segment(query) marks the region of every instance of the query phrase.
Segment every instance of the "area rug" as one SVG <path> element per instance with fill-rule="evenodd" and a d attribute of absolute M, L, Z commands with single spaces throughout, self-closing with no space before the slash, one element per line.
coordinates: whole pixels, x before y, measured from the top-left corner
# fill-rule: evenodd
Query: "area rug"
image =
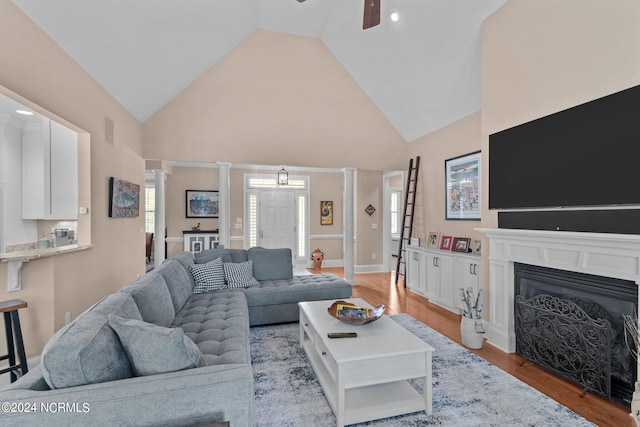
<path fill-rule="evenodd" d="M 404 327 L 434 347 L 433 364 L 433 415 L 429 416 L 422 412 L 372 421 L 357 426 L 395 427 L 406 426 L 550 426 L 595 426 L 565 407 L 406 314 L 389 316 Z M 298 323 L 251 328 L 251 347 L 258 426 L 324 427 L 336 425 L 336 419 L 332 411 L 312 368 L 299 344 Z M 419 389 L 420 385 L 417 381 L 415 387 Z"/>

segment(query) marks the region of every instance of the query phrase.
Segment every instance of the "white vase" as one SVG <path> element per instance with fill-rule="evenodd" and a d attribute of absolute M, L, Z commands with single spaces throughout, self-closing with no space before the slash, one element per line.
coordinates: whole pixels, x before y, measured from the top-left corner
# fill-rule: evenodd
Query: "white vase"
<path fill-rule="evenodd" d="M 462 316 L 461 325 L 461 337 L 463 345 L 469 348 L 476 349 L 480 349 L 483 345 L 484 331 L 482 327 L 482 319 L 473 319 Z"/>

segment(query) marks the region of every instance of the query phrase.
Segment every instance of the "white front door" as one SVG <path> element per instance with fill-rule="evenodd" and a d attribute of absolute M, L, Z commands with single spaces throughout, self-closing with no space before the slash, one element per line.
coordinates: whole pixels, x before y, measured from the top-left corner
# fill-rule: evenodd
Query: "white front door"
<path fill-rule="evenodd" d="M 260 220 L 259 241 L 258 245 L 267 248 L 290 248 L 295 255 L 295 216 L 294 195 L 294 191 L 260 191 Z"/>

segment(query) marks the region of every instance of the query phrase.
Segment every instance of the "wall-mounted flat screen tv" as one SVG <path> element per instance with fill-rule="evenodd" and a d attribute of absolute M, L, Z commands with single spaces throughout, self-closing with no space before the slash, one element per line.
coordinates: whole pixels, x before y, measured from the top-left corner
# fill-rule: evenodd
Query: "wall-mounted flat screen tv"
<path fill-rule="evenodd" d="M 640 205 L 640 85 L 494 134 L 489 136 L 489 209 L 501 209 L 610 206 L 615 205 Z"/>

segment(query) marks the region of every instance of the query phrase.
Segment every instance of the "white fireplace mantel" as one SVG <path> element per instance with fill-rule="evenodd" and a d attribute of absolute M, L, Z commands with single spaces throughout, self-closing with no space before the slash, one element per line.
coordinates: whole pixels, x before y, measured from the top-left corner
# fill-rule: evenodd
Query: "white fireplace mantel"
<path fill-rule="evenodd" d="M 489 239 L 489 277 L 490 321 L 487 336 L 488 341 L 493 345 L 509 353 L 515 352 L 514 291 L 514 262 L 572 271 L 627 280 L 640 284 L 640 236 L 621 234 L 505 229 L 492 229 L 476 228 Z"/>

